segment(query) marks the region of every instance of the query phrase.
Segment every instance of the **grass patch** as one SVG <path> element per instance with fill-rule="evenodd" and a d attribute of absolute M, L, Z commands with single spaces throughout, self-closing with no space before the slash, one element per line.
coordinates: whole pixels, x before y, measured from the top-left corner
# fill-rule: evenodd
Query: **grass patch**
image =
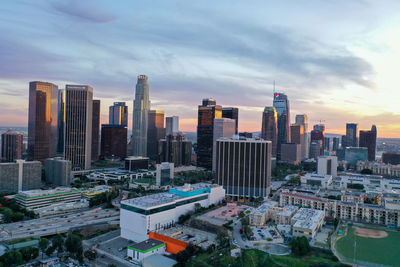
<path fill-rule="evenodd" d="M 387 237 L 378 239 L 355 236 L 353 225 L 348 226 L 347 234 L 339 239 L 336 243 L 336 249 L 348 262 L 352 262 L 354 257 L 354 244 L 356 238 L 356 256 L 357 260 L 393 266 L 400 266 L 400 232 L 395 230 L 381 227 L 361 227 L 365 228 L 384 231 L 388 233 Z"/>

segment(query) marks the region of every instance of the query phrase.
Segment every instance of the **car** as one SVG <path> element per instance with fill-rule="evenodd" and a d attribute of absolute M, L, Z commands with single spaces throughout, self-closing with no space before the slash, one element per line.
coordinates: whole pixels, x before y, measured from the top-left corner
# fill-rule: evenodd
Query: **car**
<path fill-rule="evenodd" d="M 120 252 L 124 249 L 122 247 L 117 250 Z"/>
<path fill-rule="evenodd" d="M 34 234 L 34 232 L 30 232 L 30 234 Z"/>
<path fill-rule="evenodd" d="M 104 253 L 101 257 L 102 258 L 106 258 L 107 257 Z"/>

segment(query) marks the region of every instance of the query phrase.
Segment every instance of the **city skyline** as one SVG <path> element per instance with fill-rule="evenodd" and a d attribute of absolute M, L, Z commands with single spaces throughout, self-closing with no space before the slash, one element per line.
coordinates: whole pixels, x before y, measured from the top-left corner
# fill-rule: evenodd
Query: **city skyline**
<path fill-rule="evenodd" d="M 400 57 L 398 49 L 399 40 L 395 33 L 400 23 L 396 18 L 397 2 L 383 6 L 368 1 L 349 3 L 342 1 L 335 3 L 314 2 L 311 6 L 292 2 L 270 4 L 259 2 L 249 6 L 241 2 L 230 6 L 225 2 L 209 5 L 202 3 L 160 2 L 156 5 L 122 2 L 114 6 L 104 1 L 69 1 L 37 2 L 33 5 L 23 1 L 8 2 L 2 9 L 1 39 L 0 70 L 0 126 L 28 126 L 28 83 L 37 80 L 54 83 L 62 90 L 66 84 L 88 84 L 94 87 L 94 98 L 102 100 L 101 123 L 108 123 L 108 106 L 117 101 L 126 101 L 131 112 L 136 75 L 149 75 L 151 108 L 164 110 L 166 116 L 180 116 L 180 126 L 183 131 L 195 132 L 197 123 L 197 102 L 210 96 L 223 106 L 239 107 L 239 131 L 260 131 L 261 120 L 260 116 L 265 106 L 272 106 L 273 80 L 276 80 L 276 89 L 290 97 L 292 124 L 296 114 L 308 114 L 310 126 L 324 119 L 328 133 L 344 134 L 346 122 L 357 122 L 361 130 L 369 130 L 372 123 L 377 125 L 379 137 L 400 137 L 400 132 L 396 66 Z M 236 17 L 241 13 L 247 18 L 245 23 Z M 129 116 L 128 130 L 132 128 L 132 117 Z M 139 8 L 142 15 L 133 16 Z M 356 8 L 357 16 L 350 16 Z M 100 38 L 105 33 L 111 38 Z M 265 16 L 265 10 L 269 11 L 270 16 Z M 230 12 L 222 12 L 224 6 Z M 329 11 L 330 20 L 325 17 Z"/>

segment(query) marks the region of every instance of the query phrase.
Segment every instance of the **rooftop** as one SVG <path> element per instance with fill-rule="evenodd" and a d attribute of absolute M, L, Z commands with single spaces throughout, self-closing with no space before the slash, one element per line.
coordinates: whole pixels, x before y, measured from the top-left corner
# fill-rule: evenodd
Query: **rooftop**
<path fill-rule="evenodd" d="M 58 187 L 54 189 L 44 190 L 39 189 L 26 191 L 22 191 L 18 193 L 18 197 L 27 198 L 41 197 L 53 195 L 63 194 L 80 192 L 82 191 L 76 188 L 66 187 Z"/>
<path fill-rule="evenodd" d="M 130 248 L 129 249 L 135 250 L 144 253 L 148 252 L 148 251 L 161 245 L 165 243 L 155 239 L 148 239 L 146 240 L 141 242 L 133 245 L 128 247 Z"/>
<path fill-rule="evenodd" d="M 278 205 L 278 203 L 274 201 L 266 201 L 258 207 L 252 210 L 251 213 L 253 215 L 262 215 L 266 213 L 267 211 L 273 207 L 279 206 Z"/>
<path fill-rule="evenodd" d="M 291 219 L 296 221 L 294 225 L 294 227 L 309 229 L 314 229 L 318 224 L 318 223 L 324 215 L 324 211 L 314 209 L 306 208 L 300 208 L 292 218 Z"/>
<path fill-rule="evenodd" d="M 210 192 L 210 188 L 218 187 L 220 186 L 215 184 L 201 183 L 196 184 L 186 184 L 180 187 L 172 188 L 167 192 L 154 194 L 136 198 L 125 200 L 120 203 L 123 204 L 140 208 L 144 209 L 148 209 L 153 207 L 170 203 L 189 197 L 204 194 Z"/>

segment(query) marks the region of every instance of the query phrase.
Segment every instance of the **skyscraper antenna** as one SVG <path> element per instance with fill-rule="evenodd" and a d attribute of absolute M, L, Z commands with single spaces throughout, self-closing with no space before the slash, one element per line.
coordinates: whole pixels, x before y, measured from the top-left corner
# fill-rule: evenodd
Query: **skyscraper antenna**
<path fill-rule="evenodd" d="M 276 92 L 275 87 L 275 79 L 273 82 L 273 92 L 275 96 L 275 90 Z"/>

